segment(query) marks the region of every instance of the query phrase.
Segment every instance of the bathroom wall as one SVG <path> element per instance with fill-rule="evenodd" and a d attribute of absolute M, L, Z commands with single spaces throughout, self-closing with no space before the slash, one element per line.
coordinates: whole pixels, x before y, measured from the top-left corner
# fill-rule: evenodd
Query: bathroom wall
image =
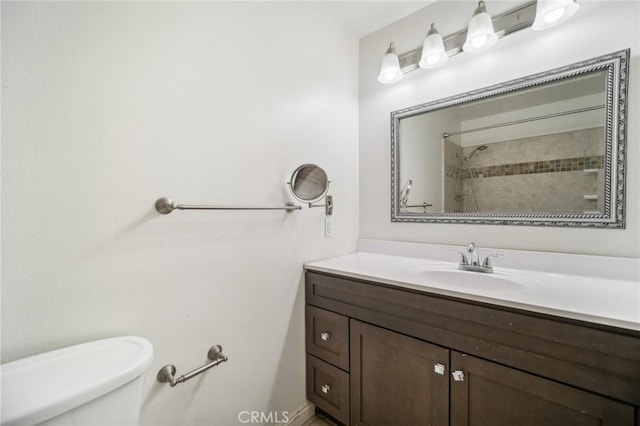
<path fill-rule="evenodd" d="M 474 240 L 479 246 L 617 256 L 640 257 L 640 175 L 640 153 L 637 142 L 640 136 L 638 125 L 640 92 L 633 89 L 640 81 L 640 64 L 638 60 L 640 33 L 637 24 L 640 18 L 640 2 L 596 1 L 580 2 L 580 11 L 561 26 L 542 32 L 525 29 L 500 40 L 494 48 L 484 53 L 456 55 L 443 67 L 433 70 L 420 70 L 407 74 L 402 81 L 393 85 L 384 85 L 376 82 L 380 61 L 389 42 L 393 41 L 399 54 L 420 46 L 430 24 L 434 22 L 442 35 L 451 34 L 465 27 L 476 5 L 475 1 L 437 2 L 362 39 L 360 43 L 360 238 L 462 245 Z M 390 222 L 390 171 L 389 112 L 447 97 L 627 48 L 631 48 L 630 87 L 628 100 L 626 229 L 578 229 L 543 227 L 394 223 Z M 487 2 L 487 11 L 497 15 L 525 2 Z"/>
<path fill-rule="evenodd" d="M 411 179 L 412 185 L 408 200 L 408 206 L 422 206 L 427 203 L 427 212 L 442 211 L 444 203 L 444 184 L 442 179 L 443 171 L 443 150 L 440 143 L 442 139 L 441 128 L 452 128 L 452 119 L 435 111 L 428 121 L 419 116 L 403 119 L 403 124 L 400 129 L 400 138 L 403 142 L 402 149 L 399 149 L 400 161 L 402 165 L 401 185 Z M 408 207 L 406 211 L 416 213 L 425 211 L 424 207 Z M 435 121 L 444 127 L 434 127 L 430 125 Z"/>
<path fill-rule="evenodd" d="M 357 237 L 358 39 L 318 3 L 124 2 L 2 2 L 2 362 L 89 340 L 128 334 L 146 336 L 156 349 L 149 373 L 142 422 L 149 425 L 237 425 L 240 411 L 290 412 L 305 404 L 302 262 L 354 251 Z M 318 163 L 328 172 L 335 204 L 332 238 L 323 237 L 324 209 L 306 209 L 298 212 L 176 212 L 164 217 L 154 211 L 154 200 L 165 195 L 179 203 L 235 205 L 283 205 L 287 199 L 284 182 L 293 169 L 304 162 Z M 205 363 L 207 350 L 214 344 L 221 344 L 230 361 L 174 389 L 156 382 L 155 375 L 164 364 L 176 364 L 179 375 Z"/>

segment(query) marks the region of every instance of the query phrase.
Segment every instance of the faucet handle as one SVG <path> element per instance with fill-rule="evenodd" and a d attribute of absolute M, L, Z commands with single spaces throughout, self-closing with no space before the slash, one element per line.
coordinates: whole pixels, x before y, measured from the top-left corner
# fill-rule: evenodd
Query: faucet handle
<path fill-rule="evenodd" d="M 449 252 L 457 253 L 459 254 L 461 258 L 460 263 L 462 265 L 468 265 L 469 263 L 465 254 L 458 250 L 450 249 Z"/>
<path fill-rule="evenodd" d="M 487 255 L 483 262 L 483 264 L 482 266 L 486 268 L 491 268 L 492 266 L 490 258 L 494 257 L 499 258 L 504 257 L 504 255 L 500 254 L 491 254 Z"/>
<path fill-rule="evenodd" d="M 474 242 L 470 242 L 466 248 L 466 249 L 468 253 L 472 253 L 476 250 L 476 246 Z"/>

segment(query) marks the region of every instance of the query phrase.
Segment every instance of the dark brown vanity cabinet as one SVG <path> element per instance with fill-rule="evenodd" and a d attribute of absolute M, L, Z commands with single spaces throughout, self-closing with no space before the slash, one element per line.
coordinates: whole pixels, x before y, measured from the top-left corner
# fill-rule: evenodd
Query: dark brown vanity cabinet
<path fill-rule="evenodd" d="M 346 425 L 363 426 L 417 425 L 486 426 L 561 426 L 570 425 L 639 426 L 638 409 L 640 405 L 640 333 L 632 331 L 490 305 L 382 284 L 308 271 L 306 275 L 307 326 L 307 396 L 318 407 Z"/>

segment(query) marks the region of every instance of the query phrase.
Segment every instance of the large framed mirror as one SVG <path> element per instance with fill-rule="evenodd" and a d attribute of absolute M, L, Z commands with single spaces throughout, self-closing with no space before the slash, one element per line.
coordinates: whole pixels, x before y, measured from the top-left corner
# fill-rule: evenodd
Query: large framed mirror
<path fill-rule="evenodd" d="M 629 49 L 545 72 L 474 91 L 392 112 L 391 117 L 391 201 L 393 222 L 427 222 L 624 228 L 626 111 Z"/>

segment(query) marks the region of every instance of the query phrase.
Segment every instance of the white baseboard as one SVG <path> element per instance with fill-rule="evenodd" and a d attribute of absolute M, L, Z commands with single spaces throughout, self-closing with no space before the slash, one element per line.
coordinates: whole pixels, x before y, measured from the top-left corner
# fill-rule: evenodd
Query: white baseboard
<path fill-rule="evenodd" d="M 289 415 L 290 419 L 287 425 L 290 426 L 301 426 L 315 415 L 315 405 L 308 401 L 306 401 L 303 405 L 297 408 L 294 412 Z"/>

